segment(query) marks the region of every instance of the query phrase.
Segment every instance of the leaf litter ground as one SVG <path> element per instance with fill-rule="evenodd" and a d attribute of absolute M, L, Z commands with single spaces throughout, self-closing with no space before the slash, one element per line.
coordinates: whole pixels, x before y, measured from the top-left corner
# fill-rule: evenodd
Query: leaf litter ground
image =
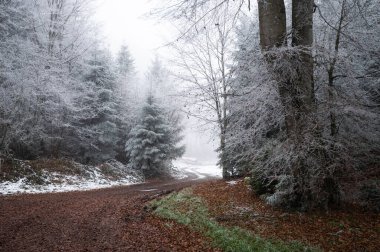
<path fill-rule="evenodd" d="M 252 193 L 250 189 L 240 180 L 229 182 L 218 180 L 219 181 L 206 182 L 196 186 L 192 189 L 194 194 L 203 198 L 206 202 L 212 217 L 220 223 L 227 226 L 237 226 L 251 231 L 255 234 L 263 238 L 274 239 L 279 239 L 285 241 L 298 241 L 328 251 L 380 251 L 380 214 L 368 212 L 356 207 L 347 207 L 342 210 L 333 210 L 329 212 L 313 212 L 309 213 L 287 212 L 268 206 L 262 199 Z"/>

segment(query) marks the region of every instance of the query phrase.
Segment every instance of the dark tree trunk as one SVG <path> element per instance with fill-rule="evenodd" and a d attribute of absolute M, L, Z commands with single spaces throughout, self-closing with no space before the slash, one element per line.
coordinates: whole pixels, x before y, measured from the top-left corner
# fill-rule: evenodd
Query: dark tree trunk
<path fill-rule="evenodd" d="M 314 113 L 316 108 L 315 104 L 314 85 L 314 80 L 313 76 L 314 72 L 313 58 L 311 50 L 311 47 L 313 43 L 313 12 L 314 0 L 305 0 L 301 1 L 292 1 L 292 46 L 298 50 L 299 59 L 295 59 L 295 62 L 297 71 L 297 76 L 288 83 L 289 85 L 282 89 L 282 95 L 286 98 L 285 107 L 288 107 L 287 112 L 287 128 L 289 135 L 295 136 L 294 134 L 298 137 L 311 130 L 315 130 L 317 128 L 315 124 Z"/>
<path fill-rule="evenodd" d="M 282 0 L 258 0 L 259 16 L 260 38 L 260 45 L 263 50 L 269 50 L 274 47 L 278 47 L 283 46 L 286 42 L 286 15 L 284 1 Z"/>
<path fill-rule="evenodd" d="M 292 10 L 292 22 L 293 30 L 292 45 L 298 52 L 299 57 L 295 57 L 288 59 L 294 62 L 294 68 L 298 73 L 290 79 L 285 80 L 280 75 L 278 80 L 280 96 L 285 110 L 285 119 L 286 127 L 289 137 L 301 137 L 305 132 L 311 128 L 315 128 L 313 124 L 315 124 L 313 119 L 314 115 L 315 105 L 313 71 L 313 59 L 311 51 L 311 47 L 313 42 L 313 12 L 314 0 L 306 0 L 302 1 L 293 1 Z M 272 48 L 286 46 L 286 17 L 284 0 L 258 0 L 260 33 L 260 43 L 263 51 L 271 51 Z M 268 58 L 269 63 L 275 60 L 276 55 L 275 53 Z"/>

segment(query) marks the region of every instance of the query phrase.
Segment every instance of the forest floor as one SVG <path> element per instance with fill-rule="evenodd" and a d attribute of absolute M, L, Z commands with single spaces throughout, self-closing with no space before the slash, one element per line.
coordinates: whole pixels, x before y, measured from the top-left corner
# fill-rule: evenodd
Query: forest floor
<path fill-rule="evenodd" d="M 342 211 L 332 211 L 328 213 L 288 213 L 266 206 L 259 197 L 254 196 L 246 185 L 240 180 L 227 182 L 222 180 L 198 179 L 189 177 L 181 180 L 153 181 L 142 184 L 81 192 L 56 193 L 31 195 L 27 194 L 12 196 L 0 196 L 0 251 L 220 251 L 211 246 L 212 241 L 204 234 L 174 221 L 159 217 L 147 207 L 152 200 L 187 187 L 192 187 L 192 193 L 204 201 L 213 220 L 226 227 L 238 226 L 248 230 L 263 238 L 287 241 L 297 240 L 307 245 L 320 248 L 326 251 L 380 251 L 380 214 L 367 213 L 355 208 Z"/>
<path fill-rule="evenodd" d="M 198 233 L 190 231 L 187 227 L 174 222 L 164 220 L 144 210 L 144 206 L 155 197 L 196 184 L 206 180 L 198 180 L 194 177 L 183 180 L 153 181 L 141 184 L 89 191 L 41 194 L 25 194 L 13 196 L 0 196 L 0 251 L 149 251 L 217 251 L 210 247 L 208 240 Z"/>
<path fill-rule="evenodd" d="M 262 238 L 280 240 L 287 242 L 292 241 L 297 241 L 325 251 L 380 251 L 380 214 L 368 212 L 356 207 L 345 207 L 344 210 L 332 210 L 328 212 L 313 212 L 309 213 L 287 212 L 271 207 L 264 203 L 258 196 L 254 195 L 248 187 L 240 180 L 227 182 L 219 180 L 203 183 L 194 187 L 192 193 L 197 196 L 201 197 L 205 202 L 211 217 L 223 225 L 229 227 L 237 226 L 244 229 L 248 230 Z"/>

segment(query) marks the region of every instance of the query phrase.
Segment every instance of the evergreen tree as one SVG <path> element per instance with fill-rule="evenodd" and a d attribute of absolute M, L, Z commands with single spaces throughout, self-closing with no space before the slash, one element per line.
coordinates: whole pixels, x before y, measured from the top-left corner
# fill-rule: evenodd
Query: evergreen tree
<path fill-rule="evenodd" d="M 116 159 L 121 162 L 126 163 L 128 162 L 127 156 L 125 150 L 125 144 L 128 138 L 127 137 L 128 133 L 135 124 L 137 117 L 134 112 L 139 110 L 137 96 L 139 87 L 138 82 L 135 78 L 136 73 L 135 69 L 134 60 L 129 50 L 127 45 L 123 44 L 118 52 L 115 62 L 116 86 L 114 93 L 115 98 L 117 98 L 118 102 L 117 110 L 119 115 L 118 119 L 115 123 L 118 131 L 118 139 L 113 145 L 117 154 Z"/>
<path fill-rule="evenodd" d="M 116 124 L 120 119 L 120 115 L 118 109 L 120 101 L 115 93 L 116 85 L 116 80 L 114 72 L 111 67 L 112 59 L 106 50 L 96 48 L 91 54 L 90 58 L 87 62 L 86 72 L 84 78 L 86 86 L 77 102 L 77 106 L 80 108 L 77 115 L 79 124 L 85 131 L 88 140 L 85 140 L 79 154 L 83 159 L 82 161 L 95 163 L 104 161 L 110 159 L 115 158 L 116 154 L 115 148 L 115 144 L 118 140 L 118 128 Z"/>
<path fill-rule="evenodd" d="M 127 78 L 129 75 L 134 74 L 135 70 L 134 64 L 134 60 L 131 55 L 127 46 L 126 45 L 122 45 L 118 53 L 117 58 L 117 70 L 118 74 L 122 75 L 123 77 Z"/>
<path fill-rule="evenodd" d="M 184 146 L 178 147 L 178 143 L 182 140 L 181 134 L 181 128 L 172 124 L 165 119 L 165 110 L 159 106 L 152 95 L 149 95 L 146 103 L 143 107 L 141 115 L 140 123 L 134 127 L 129 135 L 130 137 L 126 144 L 126 151 L 129 155 L 130 165 L 133 169 L 139 170 L 147 177 L 161 176 L 166 174 L 170 171 L 172 160 L 181 156 L 184 154 Z"/>

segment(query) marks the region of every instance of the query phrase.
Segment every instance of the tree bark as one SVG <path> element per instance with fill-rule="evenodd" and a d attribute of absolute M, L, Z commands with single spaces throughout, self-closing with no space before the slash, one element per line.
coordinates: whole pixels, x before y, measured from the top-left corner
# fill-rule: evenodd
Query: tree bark
<path fill-rule="evenodd" d="M 292 45 L 297 52 L 296 56 L 289 56 L 291 60 L 294 64 L 297 74 L 290 79 L 283 79 L 283 76 L 278 76 L 279 88 L 280 97 L 285 111 L 285 120 L 288 136 L 299 138 L 307 131 L 314 127 L 313 113 L 315 109 L 314 82 L 313 77 L 314 68 L 311 48 L 313 41 L 313 14 L 314 0 L 308 0 L 298 1 L 294 0 L 292 3 Z M 284 0 L 258 0 L 260 35 L 260 43 L 263 51 L 269 51 L 274 48 L 286 45 L 286 17 Z M 277 57 L 275 52 L 272 57 L 268 57 L 269 64 L 274 60 L 273 57 Z"/>
<path fill-rule="evenodd" d="M 260 45 L 263 50 L 269 50 L 274 47 L 278 47 L 282 46 L 286 44 L 286 15 L 284 1 L 282 0 L 258 0 L 259 17 L 260 39 Z"/>
<path fill-rule="evenodd" d="M 297 137 L 301 136 L 308 131 L 316 129 L 315 125 L 314 114 L 316 108 L 315 104 L 314 83 L 314 66 L 311 48 L 313 41 L 313 14 L 314 0 L 293 0 L 292 5 L 292 45 L 299 54 L 294 63 L 297 70 L 297 76 L 280 89 L 280 94 L 285 101 L 285 105 L 287 114 L 286 118 L 288 134 L 292 136 L 296 135 Z"/>
<path fill-rule="evenodd" d="M 313 43 L 313 16 L 314 0 L 292 0 L 292 27 L 293 31 L 292 36 L 292 46 L 305 46 L 310 47 Z"/>

